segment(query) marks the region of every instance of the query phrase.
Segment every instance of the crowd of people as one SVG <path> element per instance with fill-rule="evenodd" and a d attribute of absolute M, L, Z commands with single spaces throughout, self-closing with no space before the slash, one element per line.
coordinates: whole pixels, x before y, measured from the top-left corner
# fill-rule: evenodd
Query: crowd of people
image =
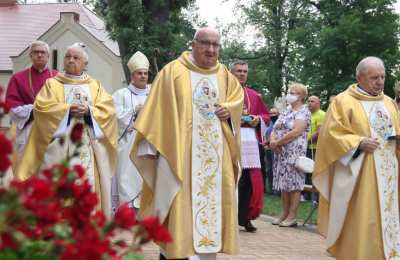
<path fill-rule="evenodd" d="M 156 215 L 173 236 L 173 243 L 160 245 L 160 259 L 216 259 L 217 253 L 235 254 L 239 253 L 238 224 L 250 233 L 258 230 L 251 221 L 260 216 L 264 205 L 264 191 L 277 193 L 281 195 L 282 213 L 271 224 L 283 227 L 295 227 L 297 211 L 300 202 L 305 184 L 314 184 L 320 193 L 319 230 L 328 240 L 328 252 L 340 259 L 396 259 L 400 254 L 400 245 L 398 156 L 400 124 L 400 115 L 395 102 L 383 94 L 385 71 L 383 62 L 377 57 L 367 57 L 360 62 L 356 69 L 357 83 L 332 99 L 327 114 L 321 108 L 319 96 L 308 96 L 307 86 L 299 83 L 290 84 L 286 97 L 287 109 L 267 108 L 260 93 L 247 84 L 248 64 L 244 61 L 235 61 L 228 68 L 218 62 L 221 37 L 216 29 L 205 27 L 198 30 L 193 38 L 191 49 L 165 66 L 150 85 L 148 81 L 149 60 L 142 52 L 136 52 L 128 62 L 131 84 L 109 95 L 99 81 L 86 74 L 89 58 L 83 44 L 73 44 L 67 48 L 64 57 L 64 72 L 48 69 L 49 47 L 44 41 L 34 41 L 29 48 L 32 66 L 14 74 L 9 81 L 6 98 L 11 106 L 10 115 L 16 130 L 16 157 L 12 169 L 15 178 L 25 180 L 39 170 L 59 161 L 77 150 L 73 141 L 59 141 L 70 133 L 75 123 L 82 123 L 85 127 L 79 154 L 72 163 L 82 165 L 93 188 L 98 193 L 101 209 L 110 217 L 113 209 L 124 203 L 139 210 L 139 216 Z M 312 170 L 305 170 L 300 159 L 310 157 L 306 164 L 316 162 Z"/>

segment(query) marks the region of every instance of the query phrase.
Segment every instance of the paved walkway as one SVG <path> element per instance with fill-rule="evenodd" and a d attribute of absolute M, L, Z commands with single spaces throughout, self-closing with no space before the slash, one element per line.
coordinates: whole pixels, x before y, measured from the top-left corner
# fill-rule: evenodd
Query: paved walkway
<path fill-rule="evenodd" d="M 319 235 L 311 228 L 305 228 L 301 227 L 295 228 L 282 228 L 272 225 L 265 216 L 253 223 L 258 229 L 256 233 L 251 233 L 240 231 L 240 254 L 236 256 L 232 256 L 221 254 L 216 259 L 221 260 L 304 260 L 308 259 L 313 260 L 334 260 L 334 258 L 327 256 L 325 252 L 325 246 L 323 238 Z M 153 244 L 146 246 L 143 251 L 146 260 L 158 260 L 158 248 Z"/>

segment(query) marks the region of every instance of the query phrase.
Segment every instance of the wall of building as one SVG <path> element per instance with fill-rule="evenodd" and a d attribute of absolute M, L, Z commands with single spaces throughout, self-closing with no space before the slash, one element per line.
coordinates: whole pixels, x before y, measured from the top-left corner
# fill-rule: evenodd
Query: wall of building
<path fill-rule="evenodd" d="M 95 39 L 83 28 L 79 25 L 68 19 L 65 19 L 48 31 L 41 39 L 49 44 L 50 48 L 50 53 L 49 66 L 53 68 L 54 62 L 53 64 L 54 55 L 57 54 L 57 59 L 56 66 L 59 71 L 63 71 L 63 60 L 66 48 L 72 44 L 78 42 L 85 43 L 89 58 L 87 70 L 88 74 L 102 83 L 108 93 L 112 94 L 117 90 L 126 85 L 122 66 L 120 58 L 111 53 L 111 51 L 105 48 L 99 41 Z M 18 71 L 31 65 L 29 56 L 26 50 L 21 56 L 12 58 L 14 71 Z"/>
<path fill-rule="evenodd" d="M 12 73 L 10 72 L 0 72 L 0 85 L 1 85 L 6 88 L 7 85 L 9 80 L 11 77 Z"/>

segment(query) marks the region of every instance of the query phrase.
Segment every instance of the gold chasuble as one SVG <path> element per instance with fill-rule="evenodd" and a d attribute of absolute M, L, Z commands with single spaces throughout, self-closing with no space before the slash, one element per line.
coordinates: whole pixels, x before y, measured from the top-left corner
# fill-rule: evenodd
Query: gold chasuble
<path fill-rule="evenodd" d="M 79 156 L 71 164 L 79 163 L 85 167 L 87 176 L 94 189 L 99 195 L 101 208 L 108 217 L 111 212 L 111 189 L 111 177 L 115 172 L 117 153 L 117 124 L 112 96 L 108 95 L 98 80 L 96 80 L 85 74 L 80 79 L 73 79 L 62 74 L 58 74 L 55 78 L 48 79 L 36 97 L 33 110 L 33 125 L 20 165 L 15 175 L 17 179 L 26 180 L 40 169 L 55 163 L 59 163 L 68 153 L 72 153 L 74 149 L 73 145 L 68 139 L 62 147 L 57 140 L 69 134 L 75 121 L 83 121 L 83 119 L 69 118 L 69 108 L 71 103 L 86 102 L 89 107 L 92 126 L 86 125 L 82 139 L 82 146 L 79 150 Z M 60 130 L 65 123 L 65 131 Z"/>
<path fill-rule="evenodd" d="M 144 180 L 140 211 L 141 216 L 152 214 L 158 215 L 173 237 L 172 244 L 160 245 L 168 259 L 185 258 L 201 253 L 213 253 L 222 252 L 230 254 L 238 254 L 237 202 L 235 192 L 240 170 L 240 151 L 239 146 L 240 120 L 243 102 L 243 91 L 239 83 L 224 65 L 218 64 L 210 69 L 203 69 L 190 62 L 189 52 L 184 52 L 181 57 L 165 66 L 152 84 L 152 89 L 144 107 L 134 125 L 138 133 L 131 154 L 133 160 Z M 140 156 L 140 146 L 145 142 L 151 144 L 159 154 L 158 159 Z M 230 111 L 231 119 L 221 122 L 214 114 L 216 104 L 226 107 Z"/>
<path fill-rule="evenodd" d="M 356 85 L 352 85 L 345 91 L 337 96 L 329 108 L 318 138 L 315 169 L 313 176 L 313 182 L 321 194 L 320 199 L 318 227 L 321 234 L 327 237 L 328 251 L 339 260 L 379 260 L 400 259 L 399 196 L 399 181 L 398 177 L 399 167 L 399 146 L 392 137 L 400 134 L 400 117 L 395 103 L 388 97 L 383 94 L 376 96 L 371 96 L 367 94 Z M 370 137 L 377 138 L 380 143 L 379 147 L 372 153 L 361 152 L 358 156 L 353 156 L 363 137 Z"/>

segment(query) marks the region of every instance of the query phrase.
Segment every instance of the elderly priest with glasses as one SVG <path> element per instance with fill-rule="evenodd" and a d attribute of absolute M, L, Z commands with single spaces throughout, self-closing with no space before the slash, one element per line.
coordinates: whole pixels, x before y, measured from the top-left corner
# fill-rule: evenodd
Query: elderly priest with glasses
<path fill-rule="evenodd" d="M 15 178 L 23 180 L 28 178 L 40 169 L 61 161 L 67 154 L 71 155 L 75 150 L 75 144 L 68 139 L 63 143 L 58 140 L 70 134 L 74 123 L 81 123 L 85 125 L 82 137 L 82 143 L 79 149 L 79 156 L 74 157 L 70 164 L 80 164 L 85 168 L 87 177 L 94 190 L 98 195 L 101 208 L 105 214 L 109 216 L 111 212 L 111 176 L 115 173 L 117 152 L 117 124 L 114 106 L 112 97 L 105 91 L 100 82 L 85 73 L 88 62 L 88 55 L 82 44 L 75 44 L 67 48 L 64 58 L 64 72 L 53 78 L 48 79 L 36 97 L 33 109 L 33 115 L 34 119 L 31 132 Z"/>

